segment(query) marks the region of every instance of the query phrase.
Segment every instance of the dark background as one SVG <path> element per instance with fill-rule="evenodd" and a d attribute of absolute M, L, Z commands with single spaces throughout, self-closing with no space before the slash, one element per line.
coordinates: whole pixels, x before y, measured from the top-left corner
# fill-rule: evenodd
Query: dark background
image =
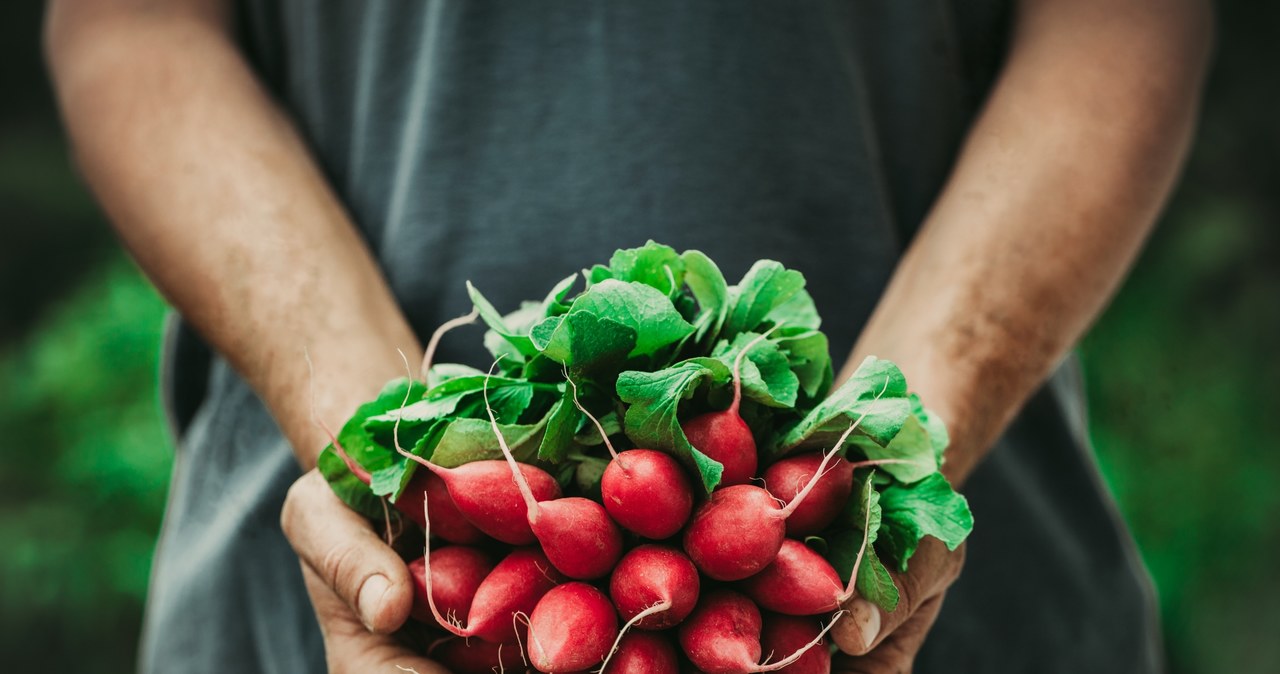
<path fill-rule="evenodd" d="M 1218 42 L 1198 138 L 1184 179 L 1131 278 L 1082 346 L 1089 382 L 1092 433 L 1097 454 L 1159 589 L 1172 672 L 1280 672 L 1280 414 L 1280 226 L 1280 123 L 1280 4 L 1239 0 L 1218 7 Z M 64 669 L 83 672 L 131 672 L 152 547 L 162 512 L 172 451 L 156 395 L 157 352 L 165 305 L 122 252 L 70 166 L 39 52 L 40 2 L 0 4 L 0 324 L 0 661 L 7 672 Z"/>

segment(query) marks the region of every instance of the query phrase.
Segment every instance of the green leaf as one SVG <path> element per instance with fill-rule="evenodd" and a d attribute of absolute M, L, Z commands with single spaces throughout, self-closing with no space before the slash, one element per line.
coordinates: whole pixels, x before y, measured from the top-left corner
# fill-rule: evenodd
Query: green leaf
<path fill-rule="evenodd" d="M 548 358 L 580 370 L 594 370 L 632 357 L 648 355 L 689 335 L 694 329 L 676 310 L 670 299 L 657 290 L 641 283 L 605 279 L 578 296 L 567 314 L 546 319 L 533 328 L 531 335 L 533 344 Z"/>
<path fill-rule="evenodd" d="M 398 456 L 393 449 L 378 442 L 374 435 L 374 431 L 365 426 L 368 419 L 384 414 L 389 411 L 399 409 L 406 400 L 411 404 L 422 397 L 425 387 L 419 382 L 411 382 L 405 378 L 398 378 L 387 383 L 379 394 L 374 400 L 361 405 L 338 433 L 338 441 L 350 457 L 371 473 L 390 465 Z"/>
<path fill-rule="evenodd" d="M 589 456 L 584 458 L 577 464 L 574 477 L 574 481 L 579 493 L 585 494 L 590 498 L 599 501 L 600 497 L 600 486 L 603 474 L 610 460 L 598 457 Z"/>
<path fill-rule="evenodd" d="M 587 423 L 582 425 L 580 430 L 574 438 L 575 443 L 586 446 L 592 446 L 603 445 L 603 440 L 595 424 Z M 606 434 L 612 436 L 622 432 L 622 424 L 617 413 L 611 412 L 597 417 Z"/>
<path fill-rule="evenodd" d="M 845 383 L 820 403 L 795 425 L 784 433 L 777 447 L 770 451 L 772 460 L 800 448 L 813 447 L 830 448 L 852 423 L 862 418 L 851 440 L 856 443 L 863 438 L 880 447 L 888 446 L 911 414 L 905 379 L 898 367 L 889 361 L 869 356 Z M 887 465 L 886 472 L 894 473 Z"/>
<path fill-rule="evenodd" d="M 795 406 L 799 388 L 799 380 L 793 372 L 786 356 L 775 342 L 765 339 L 755 344 L 743 359 L 741 366 L 741 382 L 744 396 L 767 406 L 781 408 L 791 408 Z M 731 370 L 736 358 L 747 345 L 760 335 L 753 332 L 745 332 L 736 336 L 731 344 L 722 342 L 712 355 Z"/>
<path fill-rule="evenodd" d="M 480 313 L 480 317 L 493 332 L 512 345 L 520 355 L 526 357 L 534 355 L 537 351 L 534 347 L 527 334 L 520 334 L 507 324 L 502 315 L 483 296 L 471 282 L 467 281 L 467 287 L 471 300 Z"/>
<path fill-rule="evenodd" d="M 693 331 L 693 327 L 677 311 L 669 298 L 657 290 L 644 284 L 609 279 L 602 281 L 576 298 L 568 315 L 571 316 L 581 311 L 589 312 L 603 319 L 611 320 L 631 328 L 636 334 L 635 348 L 627 355 L 632 356 L 650 355 L 661 348 L 679 340 Z"/>
<path fill-rule="evenodd" d="M 564 302 L 573 286 L 576 281 L 577 275 L 573 274 L 563 279 L 557 283 L 544 299 L 542 303 L 542 316 L 547 316 L 563 314 L 569 310 L 570 305 Z"/>
<path fill-rule="evenodd" d="M 578 427 L 581 415 L 573 401 L 571 392 L 566 390 L 549 412 L 545 431 L 538 448 L 537 455 L 539 459 L 556 463 L 563 461 L 572 447 L 574 436 Z"/>
<path fill-rule="evenodd" d="M 637 337 L 635 330 L 615 320 L 601 317 L 591 311 L 579 310 L 575 307 L 567 315 L 548 318 L 533 330 L 534 343 L 542 350 L 542 355 L 554 361 L 578 370 L 594 370 L 624 361 L 635 348 Z"/>
<path fill-rule="evenodd" d="M 824 394 L 830 386 L 834 374 L 830 356 L 828 339 L 821 331 L 806 329 L 788 329 L 784 328 L 775 333 L 774 339 L 778 345 L 786 354 L 792 370 L 796 375 L 801 389 L 808 398 L 818 398 Z"/>
<path fill-rule="evenodd" d="M 380 519 L 383 515 L 381 499 L 353 474 L 348 469 L 344 461 L 337 455 L 332 446 L 327 446 L 318 457 L 317 467 L 339 499 L 354 511 L 369 519 Z"/>
<path fill-rule="evenodd" d="M 677 415 L 680 402 L 692 396 L 700 384 L 729 378 L 728 370 L 718 360 L 703 358 L 687 360 L 656 372 L 626 371 L 619 375 L 617 383 L 617 395 L 629 405 L 624 420 L 625 433 L 636 445 L 669 452 L 698 474 L 707 492 L 711 492 L 719 483 L 724 467 L 692 446 L 683 432 Z"/>
<path fill-rule="evenodd" d="M 853 444 L 859 447 L 869 460 L 892 459 L 908 462 L 904 463 L 881 464 L 880 469 L 904 483 L 910 484 L 937 472 L 938 464 L 929 435 L 915 416 L 908 416 L 904 422 L 901 429 L 887 445 L 882 448 L 868 437 L 857 437 L 853 439 Z"/>
<path fill-rule="evenodd" d="M 448 468 L 479 460 L 500 460 L 504 458 L 489 421 L 485 419 L 458 419 L 449 423 L 430 457 L 433 463 Z M 541 442 L 549 417 L 545 417 L 536 424 L 499 424 L 499 428 L 516 459 L 525 462 L 533 459 Z"/>
<path fill-rule="evenodd" d="M 911 410 L 913 414 L 925 429 L 928 434 L 930 442 L 935 454 L 935 459 L 940 466 L 942 464 L 945 451 L 949 444 L 949 434 L 943 421 L 937 414 L 925 408 L 918 395 L 912 393 L 910 397 Z"/>
<path fill-rule="evenodd" d="M 783 325 L 795 328 L 805 328 L 816 331 L 821 325 L 821 321 L 812 298 L 806 290 L 801 289 L 784 302 L 776 306 L 766 315 L 764 320 L 777 325 Z"/>
<path fill-rule="evenodd" d="M 427 377 L 427 384 L 429 389 L 438 386 L 443 383 L 452 379 L 470 376 L 484 376 L 484 372 L 475 368 L 465 365 L 452 363 L 437 363 L 432 365 Z"/>
<path fill-rule="evenodd" d="M 935 473 L 913 485 L 892 484 L 884 489 L 880 499 L 884 523 L 881 532 L 881 544 L 892 557 L 901 571 L 906 571 L 908 561 L 915 552 L 922 537 L 928 535 L 940 539 L 951 551 L 960 545 L 972 530 L 973 518 L 965 498 L 956 493 L 943 475 Z"/>
<path fill-rule="evenodd" d="M 878 606 L 887 612 L 893 612 L 898 606 L 900 599 L 900 593 L 888 569 L 879 557 L 875 548 L 868 548 L 860 568 L 855 588 L 859 596 Z"/>
<path fill-rule="evenodd" d="M 777 308 L 783 305 L 805 286 L 804 276 L 796 271 L 787 269 L 777 262 L 770 260 L 760 260 L 753 265 L 737 286 L 730 288 L 728 302 L 731 307 L 720 333 L 720 338 L 727 338 L 741 332 L 755 329 Z"/>
<path fill-rule="evenodd" d="M 869 471 L 858 480 L 858 489 L 852 494 L 838 520 L 838 527 L 829 539 L 828 558 L 844 582 L 848 581 L 859 550 L 863 545 L 865 530 L 866 543 L 855 586 L 859 595 L 887 611 L 894 611 L 899 601 L 899 592 L 888 571 L 877 556 L 875 545 L 882 526 L 882 508 L 879 494 L 874 487 L 874 471 Z"/>
<path fill-rule="evenodd" d="M 726 281 L 721 271 L 710 258 L 700 251 L 690 250 L 684 252 L 681 257 L 686 269 L 685 281 L 691 290 L 700 307 L 700 314 L 694 322 L 696 330 L 696 339 L 700 341 L 707 334 L 719 334 L 728 312 L 728 289 Z"/>
<path fill-rule="evenodd" d="M 612 256 L 609 266 L 612 278 L 617 280 L 641 283 L 656 289 L 669 297 L 683 286 L 685 272 L 684 263 L 680 255 L 671 247 L 650 240 L 643 247 L 617 250 Z"/>

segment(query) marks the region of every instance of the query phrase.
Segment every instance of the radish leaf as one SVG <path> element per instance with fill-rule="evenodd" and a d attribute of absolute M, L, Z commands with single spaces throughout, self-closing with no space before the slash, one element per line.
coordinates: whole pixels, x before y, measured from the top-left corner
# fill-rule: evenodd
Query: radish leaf
<path fill-rule="evenodd" d="M 618 375 L 617 392 L 620 399 L 629 404 L 624 420 L 625 433 L 636 445 L 664 451 L 671 454 L 690 468 L 696 471 L 708 493 L 718 486 L 724 467 L 691 445 L 681 428 L 677 415 L 679 403 L 692 395 L 700 384 L 711 381 L 727 381 L 731 376 L 727 367 L 717 360 L 706 358 L 688 360 L 656 372 L 626 371 Z"/>
<path fill-rule="evenodd" d="M 899 570 L 905 571 L 909 559 L 917 549 L 920 539 L 927 535 L 939 538 L 951 551 L 961 544 L 972 530 L 973 518 L 965 498 L 954 491 L 947 479 L 940 473 L 935 472 L 914 485 L 893 484 L 885 488 L 880 498 L 884 521 L 881 531 L 881 542 L 885 550 L 896 560 Z"/>
<path fill-rule="evenodd" d="M 728 301 L 730 308 L 720 334 L 720 338 L 728 338 L 745 331 L 754 329 L 777 308 L 783 305 L 805 286 L 804 276 L 796 271 L 787 269 L 777 262 L 770 260 L 760 260 L 752 266 L 737 286 L 729 289 Z"/>

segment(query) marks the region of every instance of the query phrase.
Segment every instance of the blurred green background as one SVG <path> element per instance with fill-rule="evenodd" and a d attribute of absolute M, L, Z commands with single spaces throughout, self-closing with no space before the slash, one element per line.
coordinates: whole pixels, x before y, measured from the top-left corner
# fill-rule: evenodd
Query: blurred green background
<path fill-rule="evenodd" d="M 1276 158 L 1280 156 L 1280 92 L 1274 74 L 1280 58 L 1274 34 L 1280 15 L 1275 3 L 1220 3 L 1217 57 L 1208 87 L 1201 130 L 1184 180 L 1137 268 L 1107 313 L 1083 343 L 1096 452 L 1159 588 L 1171 672 L 1280 672 L 1280 523 L 1280 355 L 1280 176 Z M 172 451 L 156 393 L 156 370 L 165 304 L 122 253 L 70 166 L 39 57 L 40 2 L 14 2 L 0 7 L 0 276 L 0 658 L 0 670 L 29 672 L 54 666 L 85 672 L 131 672 L 151 553 L 162 510 Z"/>

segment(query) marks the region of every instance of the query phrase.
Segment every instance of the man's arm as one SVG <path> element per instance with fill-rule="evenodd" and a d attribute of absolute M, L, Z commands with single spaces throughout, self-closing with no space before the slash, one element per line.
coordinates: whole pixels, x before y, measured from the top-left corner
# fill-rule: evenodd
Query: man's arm
<path fill-rule="evenodd" d="M 1019 8 L 1008 61 L 986 107 L 971 132 L 950 180 L 898 268 L 842 374 L 847 377 L 864 355 L 873 354 L 898 362 L 915 390 L 947 421 L 953 440 L 943 472 L 954 482 L 962 483 L 1029 396 L 1046 379 L 1106 303 L 1131 264 L 1172 187 L 1189 145 L 1211 39 L 1211 14 L 1204 0 L 1024 0 Z M 942 592 L 959 571 L 961 552 L 949 554 L 932 540 L 912 562 L 911 572 L 897 579 L 905 597 L 897 612 L 884 616 L 864 600 L 849 604 L 852 616 L 836 629 L 836 640 L 846 652 L 867 655 L 847 660 L 840 667 L 859 672 L 906 672 L 940 605 Z"/>
<path fill-rule="evenodd" d="M 370 254 L 291 125 L 257 81 L 231 40 L 229 3 L 216 0 L 56 0 L 50 3 L 46 27 L 47 56 L 79 168 L 136 260 L 178 310 L 241 374 L 270 409 L 304 468 L 312 468 L 326 437 L 313 423 L 305 349 L 315 364 L 316 413 L 334 428 L 387 380 L 405 373 L 397 348 L 414 355 L 420 348 Z M 433 666 L 397 648 L 393 639 L 368 633 L 347 606 L 358 606 L 365 625 L 380 632 L 392 631 L 406 620 L 413 595 L 404 563 L 379 541 L 367 524 L 342 506 L 313 470 L 291 493 L 283 524 L 303 560 L 303 570 L 324 631 L 332 670 L 371 668 L 380 661 L 432 671 Z"/>

